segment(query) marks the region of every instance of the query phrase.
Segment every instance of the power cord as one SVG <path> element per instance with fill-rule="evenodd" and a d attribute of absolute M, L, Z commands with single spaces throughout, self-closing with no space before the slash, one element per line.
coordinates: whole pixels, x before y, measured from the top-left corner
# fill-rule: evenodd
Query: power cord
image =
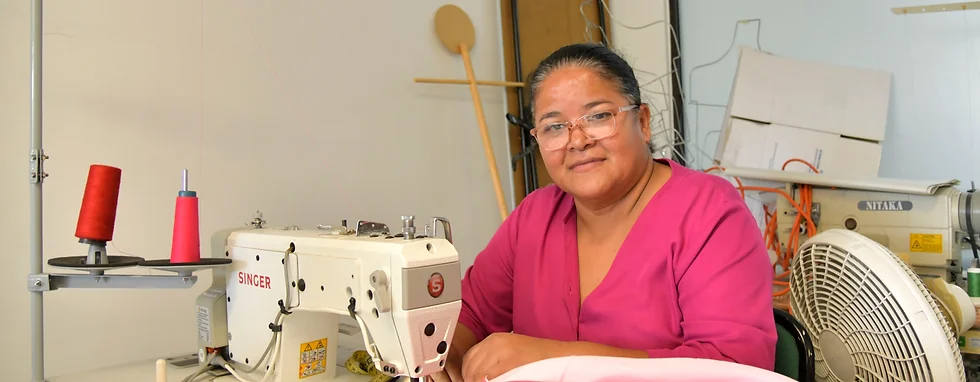
<path fill-rule="evenodd" d="M 211 369 L 211 363 L 217 354 L 215 353 L 210 353 L 207 358 L 203 365 L 202 365 L 196 370 L 194 372 L 183 379 L 182 382 L 192 382 Z"/>
<path fill-rule="evenodd" d="M 272 354 L 269 359 L 266 371 L 262 378 L 259 382 L 267 382 L 273 374 L 281 347 L 282 336 L 281 335 L 282 326 L 285 316 L 291 314 L 292 305 L 291 282 L 289 271 L 289 256 L 295 253 L 295 245 L 291 242 L 284 254 L 283 268 L 286 293 L 285 301 L 279 300 L 279 309 L 273 322 L 269 324 L 269 328 L 273 331 L 273 336 L 259 360 L 251 367 L 240 371 L 235 369 L 227 360 L 222 359 L 221 367 L 228 371 L 234 378 L 241 382 L 255 382 L 244 377 L 243 374 L 251 373 L 264 363 L 271 350 Z"/>
<path fill-rule="evenodd" d="M 976 191 L 974 182 L 971 180 L 971 188 L 967 192 L 965 203 L 965 217 L 967 233 L 965 240 L 970 244 L 974 258 L 974 263 L 980 265 L 980 251 L 976 242 L 976 233 L 972 224 L 973 211 L 972 203 L 972 199 Z"/>
<path fill-rule="evenodd" d="M 259 382 L 267 382 L 273 374 L 281 347 L 282 338 L 281 334 L 283 321 L 286 316 L 292 313 L 293 309 L 303 310 L 297 306 L 293 306 L 293 300 L 291 290 L 291 280 L 289 272 L 289 255 L 295 255 L 295 245 L 291 243 L 289 247 L 285 252 L 283 266 L 286 294 L 285 300 L 279 300 L 279 309 L 273 322 L 268 325 L 273 333 L 273 337 L 260 358 L 254 365 L 247 369 L 238 370 L 227 360 L 221 358 L 221 367 L 228 371 L 234 378 L 241 382 L 257 382 L 245 378 L 244 374 L 253 373 L 267 358 L 272 351 L 265 374 Z M 356 320 L 362 335 L 362 339 L 367 346 L 366 352 L 369 356 L 372 363 L 380 363 L 381 358 L 378 353 L 377 347 L 363 319 L 355 311 L 356 300 L 352 297 L 348 308 L 350 316 Z M 190 379 L 183 382 L 191 382 Z M 200 371 L 197 376 L 204 372 Z"/>

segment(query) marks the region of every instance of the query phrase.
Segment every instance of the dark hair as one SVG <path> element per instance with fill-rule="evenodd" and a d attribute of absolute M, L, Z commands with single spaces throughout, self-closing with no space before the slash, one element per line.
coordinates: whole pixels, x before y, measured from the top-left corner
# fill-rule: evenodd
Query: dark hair
<path fill-rule="evenodd" d="M 620 55 L 603 45 L 592 43 L 579 43 L 565 46 L 557 50 L 543 60 L 539 64 L 529 76 L 531 116 L 534 115 L 534 101 L 541 82 L 554 71 L 566 67 L 577 67 L 593 69 L 600 75 L 618 86 L 622 95 L 632 104 L 639 104 L 641 100 L 640 88 L 632 68 Z"/>

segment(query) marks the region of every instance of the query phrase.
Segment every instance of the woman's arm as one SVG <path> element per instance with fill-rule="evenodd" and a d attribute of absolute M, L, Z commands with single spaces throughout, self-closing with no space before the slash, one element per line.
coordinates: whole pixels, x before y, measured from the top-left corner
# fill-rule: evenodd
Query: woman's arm
<path fill-rule="evenodd" d="M 444 369 L 449 379 L 437 379 L 437 381 L 454 382 L 459 382 L 463 381 L 462 374 L 462 364 L 465 354 L 474 346 L 479 342 L 473 332 L 462 323 L 457 323 L 452 342 L 447 354 L 446 364 Z"/>
<path fill-rule="evenodd" d="M 647 351 L 641 350 L 625 349 L 596 343 L 581 341 L 565 342 L 556 343 L 552 352 L 552 355 L 546 358 L 552 358 L 568 356 L 598 356 L 628 358 L 649 358 Z"/>
<path fill-rule="evenodd" d="M 458 322 L 466 328 L 478 342 L 490 334 L 497 332 L 510 332 L 512 328 L 514 243 L 517 238 L 516 222 L 520 219 L 520 206 L 497 230 L 485 248 L 476 257 L 472 266 L 467 269 L 461 281 L 461 292 L 462 306 Z"/>
<path fill-rule="evenodd" d="M 453 338 L 453 341 L 447 355 L 447 363 L 460 363 L 467 351 L 479 342 L 475 334 L 463 324 L 457 324 Z"/>
<path fill-rule="evenodd" d="M 446 370 L 454 377 L 453 372 L 460 369 L 464 355 L 474 346 L 492 333 L 512 331 L 513 279 L 514 246 L 517 240 L 517 226 L 534 194 L 531 194 L 514 211 L 498 229 L 485 248 L 476 257 L 472 266 L 467 269 L 462 280 L 461 290 L 462 294 L 462 307 L 447 357 Z"/>

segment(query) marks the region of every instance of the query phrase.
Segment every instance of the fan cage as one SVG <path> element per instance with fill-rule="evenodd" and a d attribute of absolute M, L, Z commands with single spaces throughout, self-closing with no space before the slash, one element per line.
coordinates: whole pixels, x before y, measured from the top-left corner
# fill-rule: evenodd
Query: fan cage
<path fill-rule="evenodd" d="M 791 265 L 791 305 L 794 314 L 812 334 L 815 353 L 815 374 L 819 380 L 840 381 L 844 378 L 862 381 L 935 381 L 936 367 L 942 368 L 945 360 L 935 358 L 938 354 L 928 353 L 921 339 L 930 340 L 936 333 L 917 333 L 912 321 L 930 317 L 909 317 L 905 307 L 866 262 L 841 246 L 821 241 L 822 235 L 818 235 L 801 246 Z M 924 298 L 942 329 L 960 375 L 959 380 L 965 382 L 962 359 L 956 338 L 949 325 L 942 317 L 939 306 L 919 277 L 888 249 L 862 235 L 859 239 L 880 249 L 879 255 L 887 254 L 895 265 L 905 272 L 895 276 L 909 278 Z M 836 338 L 843 342 L 829 341 L 830 353 L 825 354 L 820 338 Z M 875 251 L 865 251 L 871 255 Z"/>

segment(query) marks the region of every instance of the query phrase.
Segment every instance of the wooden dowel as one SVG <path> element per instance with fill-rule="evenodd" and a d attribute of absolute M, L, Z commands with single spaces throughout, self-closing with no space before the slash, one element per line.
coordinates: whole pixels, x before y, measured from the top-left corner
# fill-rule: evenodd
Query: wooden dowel
<path fill-rule="evenodd" d="M 488 166 L 495 190 L 498 206 L 502 220 L 506 220 L 508 213 L 492 147 L 478 90 L 476 81 L 469 54 L 469 49 L 465 43 L 460 43 L 460 50 L 466 71 L 477 120 L 480 130 Z"/>
<path fill-rule="evenodd" d="M 972 1 L 968 2 L 951 3 L 941 4 L 933 4 L 917 6 L 908 6 L 893 8 L 890 10 L 896 15 L 919 14 L 923 13 L 946 12 L 957 11 L 976 10 L 980 9 L 980 1 Z"/>
<path fill-rule="evenodd" d="M 156 373 L 155 378 L 155 382 L 167 382 L 168 377 L 167 376 L 167 365 L 166 360 L 162 359 L 158 359 L 155 364 L 156 368 L 155 369 Z"/>
<path fill-rule="evenodd" d="M 450 84 L 462 84 L 467 85 L 471 82 L 467 80 L 445 79 L 426 78 L 416 78 L 413 80 L 417 83 L 427 83 Z M 477 85 L 499 86 L 508 87 L 524 87 L 524 82 L 496 81 L 492 81 L 476 80 Z"/>

